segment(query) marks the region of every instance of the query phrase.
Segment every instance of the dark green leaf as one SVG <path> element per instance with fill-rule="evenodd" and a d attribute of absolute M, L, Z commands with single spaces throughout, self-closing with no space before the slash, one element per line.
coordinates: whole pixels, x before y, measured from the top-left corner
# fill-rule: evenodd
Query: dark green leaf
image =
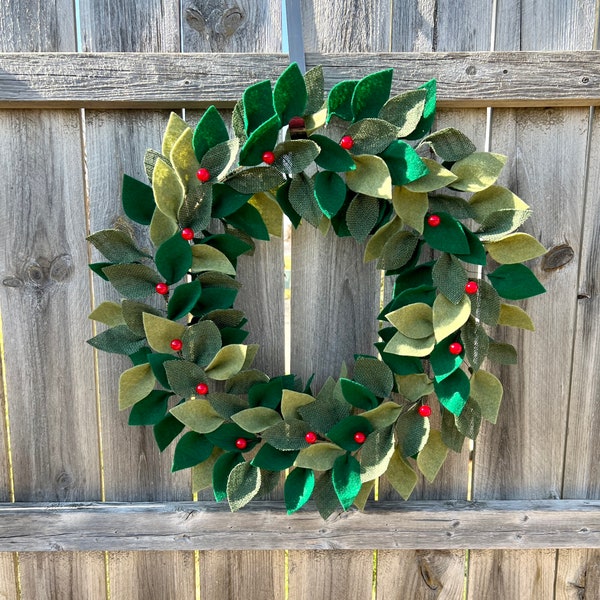
<path fill-rule="evenodd" d="M 97 248 L 104 257 L 112 263 L 128 263 L 138 261 L 144 258 L 148 258 L 147 254 L 138 249 L 134 241 L 130 235 L 121 230 L 107 229 L 92 234 L 86 238 L 91 243 Z"/>
<path fill-rule="evenodd" d="M 174 291 L 168 303 L 168 308 L 167 317 L 172 320 L 177 320 L 182 318 L 187 315 L 196 304 L 200 298 L 202 291 L 202 287 L 198 279 L 188 283 L 179 285 Z"/>
<path fill-rule="evenodd" d="M 173 472 L 194 466 L 206 460 L 211 454 L 213 450 L 213 446 L 208 440 L 205 435 L 193 431 L 189 431 L 182 436 L 178 442 L 175 449 L 172 470 Z"/>
<path fill-rule="evenodd" d="M 225 124 L 219 112 L 214 106 L 210 106 L 205 112 L 196 127 L 193 135 L 192 144 L 197 161 L 200 163 L 208 150 L 220 143 L 228 141 L 229 135 Z"/>
<path fill-rule="evenodd" d="M 441 437 L 444 444 L 450 449 L 457 453 L 461 453 L 465 436 L 459 432 L 456 426 L 455 417 L 449 410 L 442 410 L 442 414 Z"/>
<path fill-rule="evenodd" d="M 324 135 L 314 134 L 309 139 L 317 144 L 321 150 L 319 154 L 315 159 L 317 165 L 326 170 L 336 172 L 343 172 L 355 170 L 356 166 L 350 154 L 337 143 Z"/>
<path fill-rule="evenodd" d="M 157 390 L 153 390 L 147 397 L 139 401 L 133 406 L 129 415 L 128 425 L 133 426 L 139 426 L 154 425 L 161 421 L 165 416 L 167 411 L 169 398 L 171 397 L 171 393 L 167 391 Z"/>
<path fill-rule="evenodd" d="M 331 90 L 329 94 L 327 103 L 328 107 L 328 111 L 327 122 L 334 115 L 344 120 L 349 121 L 353 120 L 352 103 L 352 97 L 358 81 L 353 81 L 347 80 L 337 83 Z"/>
<path fill-rule="evenodd" d="M 467 401 L 470 391 L 470 381 L 467 375 L 460 368 L 441 381 L 434 380 L 434 388 L 440 402 L 446 409 L 456 415 L 460 415 Z"/>
<path fill-rule="evenodd" d="M 249 135 L 275 114 L 275 110 L 273 104 L 273 96 L 271 88 L 271 81 L 265 80 L 248 87 L 244 92 L 243 96 L 244 118 L 246 134 Z"/>
<path fill-rule="evenodd" d="M 332 482 L 338 498 L 343 509 L 346 510 L 350 507 L 359 492 L 361 487 L 360 468 L 360 462 L 350 454 L 346 454 L 337 458 L 332 469 Z"/>
<path fill-rule="evenodd" d="M 457 355 L 452 354 L 448 350 L 449 345 L 454 341 L 455 333 L 453 335 L 440 341 L 434 348 L 430 356 L 430 362 L 436 381 L 441 381 L 458 369 L 463 362 L 463 357 L 462 353 Z"/>
<path fill-rule="evenodd" d="M 378 261 L 377 268 L 387 271 L 401 268 L 409 262 L 418 245 L 419 238 L 409 231 L 399 231 L 392 235 L 384 246 L 382 253 Z"/>
<path fill-rule="evenodd" d="M 162 420 L 155 424 L 153 430 L 155 439 L 160 451 L 164 451 L 179 434 L 183 430 L 185 426 L 171 414 L 167 414 Z"/>
<path fill-rule="evenodd" d="M 405 142 L 400 140 L 396 140 L 391 143 L 380 155 L 387 164 L 392 180 L 392 184 L 401 186 L 416 180 L 428 174 L 429 169 L 412 147 Z"/>
<path fill-rule="evenodd" d="M 225 423 L 213 431 L 206 434 L 208 438 L 214 445 L 223 449 L 228 452 L 240 452 L 236 445 L 236 441 L 241 438 L 247 440 L 247 445 L 242 452 L 247 452 L 253 449 L 258 442 L 258 438 L 253 434 L 246 431 L 234 423 Z"/>
<path fill-rule="evenodd" d="M 284 495 L 287 512 L 288 515 L 292 514 L 301 508 L 309 499 L 315 487 L 315 478 L 314 473 L 311 469 L 296 468 L 291 471 L 286 479 L 284 487 Z"/>
<path fill-rule="evenodd" d="M 314 181 L 303 173 L 294 176 L 290 185 L 288 199 L 290 204 L 296 213 L 315 227 L 318 227 L 322 217 L 322 213 L 317 203 L 314 193 Z"/>
<path fill-rule="evenodd" d="M 279 450 L 270 445 L 265 443 L 260 449 L 252 461 L 252 464 L 257 467 L 274 471 L 281 471 L 290 468 L 293 464 L 298 454 L 298 451 L 285 451 Z"/>
<path fill-rule="evenodd" d="M 498 293 L 502 298 L 513 300 L 518 300 L 527 298 L 544 293 L 546 291 L 544 287 L 530 269 L 524 265 L 520 264 L 508 264 L 499 266 L 494 272 L 486 274 L 487 276 Z"/>
<path fill-rule="evenodd" d="M 461 338 L 464 345 L 465 353 L 467 359 L 474 371 L 478 370 L 488 354 L 489 344 L 489 338 L 483 326 L 471 317 L 461 330 Z"/>
<path fill-rule="evenodd" d="M 239 396 L 233 393 L 214 392 L 209 394 L 207 398 L 212 408 L 224 419 L 229 419 L 236 413 L 246 409 L 249 407 L 247 402 Z"/>
<path fill-rule="evenodd" d="M 178 233 L 160 245 L 156 252 L 155 261 L 158 271 L 164 278 L 167 284 L 171 285 L 177 282 L 184 277 L 192 266 L 192 254 L 191 247 L 187 241 L 183 239 L 180 233 Z"/>
<path fill-rule="evenodd" d="M 493 362 L 506 365 L 517 364 L 518 358 L 516 349 L 510 344 L 490 341 L 488 352 L 488 359 Z"/>
<path fill-rule="evenodd" d="M 277 377 L 268 382 L 262 382 L 254 384 L 250 389 L 248 393 L 248 400 L 251 407 L 261 406 L 273 409 L 277 409 L 281 401 L 283 389 L 283 381 Z"/>
<path fill-rule="evenodd" d="M 239 290 L 214 287 L 204 287 L 203 292 L 200 299 L 196 305 L 192 310 L 192 315 L 201 317 L 206 316 L 213 311 L 231 308 Z"/>
<path fill-rule="evenodd" d="M 389 396 L 393 388 L 394 382 L 393 374 L 388 366 L 383 362 L 375 358 L 369 357 L 359 357 L 356 361 L 354 367 L 354 378 L 356 382 L 365 386 L 378 398 L 384 398 Z"/>
<path fill-rule="evenodd" d="M 467 273 L 458 260 L 452 255 L 444 252 L 436 262 L 432 271 L 432 277 L 433 283 L 448 300 L 455 304 L 459 303 L 464 298 L 465 292 L 465 287 L 468 281 Z"/>
<path fill-rule="evenodd" d="M 271 151 L 276 145 L 281 125 L 278 115 L 274 115 L 258 127 L 251 133 L 241 150 L 239 160 L 240 164 L 246 166 L 252 166 L 257 165 L 263 162 L 262 156 L 265 151 Z"/>
<path fill-rule="evenodd" d="M 277 190 L 276 198 L 279 205 L 284 213 L 290 220 L 295 229 L 298 227 L 302 218 L 293 208 L 289 200 L 289 193 L 291 181 L 289 180 Z"/>
<path fill-rule="evenodd" d="M 227 256 L 230 262 L 235 265 L 236 258 L 252 250 L 252 246 L 239 238 L 233 235 L 225 233 L 226 234 L 218 234 L 204 238 L 203 242 L 217 249 Z"/>
<path fill-rule="evenodd" d="M 165 362 L 173 360 L 177 360 L 177 357 L 172 354 L 160 353 L 152 353 L 147 355 L 147 361 L 150 365 L 153 373 L 155 377 L 162 386 L 167 389 L 170 389 L 170 385 L 167 376 L 164 365 Z"/>
<path fill-rule="evenodd" d="M 336 423 L 327 433 L 328 438 L 342 448 L 350 452 L 357 450 L 361 447 L 361 444 L 355 441 L 354 437 L 356 433 L 360 432 L 367 436 L 373 431 L 373 427 L 367 419 L 358 415 L 351 415 Z"/>
<path fill-rule="evenodd" d="M 234 190 L 226 184 L 218 183 L 213 185 L 213 193 L 212 216 L 215 218 L 223 218 L 233 213 L 245 204 L 252 196 L 252 194 L 243 194 Z"/>
<path fill-rule="evenodd" d="M 461 223 L 447 213 L 439 211 L 435 213 L 440 219 L 439 225 L 435 226 L 429 225 L 426 218 L 424 229 L 424 237 L 426 241 L 432 248 L 453 254 L 469 254 L 470 247 Z"/>
<path fill-rule="evenodd" d="M 145 336 L 140 336 L 136 333 L 132 331 L 125 325 L 121 324 L 104 331 L 87 341 L 87 343 L 96 348 L 105 352 L 128 355 L 133 354 L 142 348 L 145 344 Z"/>
<path fill-rule="evenodd" d="M 524 223 L 525 223 L 532 213 L 532 210 L 522 210 L 504 209 L 492 213 L 484 219 L 481 227 L 477 232 L 478 238 L 483 242 L 490 242 L 499 241 L 517 229 Z"/>
<path fill-rule="evenodd" d="M 203 369 L 194 363 L 189 361 L 181 360 L 167 361 L 163 363 L 169 384 L 169 386 L 175 393 L 184 398 L 189 398 L 196 394 L 196 386 L 200 383 L 207 383 L 208 379 Z"/>
<path fill-rule="evenodd" d="M 437 89 L 436 80 L 433 79 L 419 87 L 426 90 L 426 94 L 425 105 L 423 110 L 423 114 L 415 130 L 411 134 L 406 135 L 406 139 L 420 139 L 429 132 L 434 121 L 436 108 L 436 91 Z"/>
<path fill-rule="evenodd" d="M 304 421 L 308 423 L 313 431 L 323 434 L 330 430 L 339 422 L 350 415 L 351 405 L 344 400 L 340 390 L 339 394 L 333 393 L 331 384 L 329 387 L 324 386 L 317 396 L 315 401 L 300 407 L 298 411 Z"/>
<path fill-rule="evenodd" d="M 149 313 L 158 316 L 164 316 L 164 312 L 159 310 L 154 307 L 142 302 L 131 300 L 123 300 L 121 304 L 121 312 L 126 325 L 132 331 L 141 337 L 145 337 L 146 335 L 143 322 L 143 313 Z"/>
<path fill-rule="evenodd" d="M 333 485 L 331 474 L 331 471 L 326 471 L 317 479 L 313 495 L 317 509 L 322 519 L 326 520 L 335 512 L 340 508 L 339 500 Z"/>
<path fill-rule="evenodd" d="M 127 175 L 124 174 L 122 188 L 122 204 L 125 214 L 132 220 L 143 225 L 150 225 L 155 208 L 155 204 L 152 187 Z"/>
<path fill-rule="evenodd" d="M 235 228 L 245 232 L 253 238 L 263 240 L 269 240 L 269 233 L 260 213 L 255 207 L 247 203 L 233 213 L 227 216 L 224 220 Z"/>
<path fill-rule="evenodd" d="M 96 263 L 92 263 L 88 265 L 91 270 L 107 282 L 109 280 L 107 276 L 103 271 L 104 268 L 113 265 L 113 263 L 107 262 L 100 262 Z"/>
<path fill-rule="evenodd" d="M 456 257 L 465 262 L 478 265 L 485 266 L 487 262 L 487 258 L 486 251 L 484 246 L 476 235 L 463 225 L 463 229 L 469 246 L 469 254 L 463 254 L 457 253 Z"/>
<path fill-rule="evenodd" d="M 356 407 L 366 410 L 370 410 L 376 407 L 378 404 L 377 398 L 375 396 L 368 388 L 361 384 L 345 378 L 340 379 L 341 390 L 344 397 L 347 402 Z"/>
<path fill-rule="evenodd" d="M 423 372 L 422 362 L 419 358 L 402 356 L 383 352 L 383 349 L 388 342 L 379 342 L 375 344 L 381 354 L 383 362 L 395 373 L 399 375 L 406 375 L 419 373 Z"/>
<path fill-rule="evenodd" d="M 187 328 L 182 337 L 183 347 L 183 357 L 188 360 L 202 366 L 209 364 L 216 354 L 221 349 L 222 343 L 221 334 L 217 326 L 211 321 L 202 321 L 192 325 Z"/>
<path fill-rule="evenodd" d="M 493 326 L 497 325 L 500 313 L 500 308 L 501 302 L 497 291 L 487 282 L 477 278 L 478 291 L 471 296 L 471 311 L 474 317 L 480 320 L 485 324 Z"/>
<path fill-rule="evenodd" d="M 323 171 L 316 174 L 314 182 L 314 194 L 319 207 L 325 216 L 331 218 L 336 215 L 345 202 L 346 196 L 346 185 L 342 178 L 336 173 L 328 171 Z"/>
<path fill-rule="evenodd" d="M 296 116 L 301 116 L 305 113 L 305 109 L 307 102 L 307 90 L 305 81 L 299 68 L 296 63 L 291 63 L 283 72 L 279 77 L 275 84 L 273 92 L 273 100 L 276 112 L 281 119 L 282 123 L 288 123 L 290 119 Z"/>
<path fill-rule="evenodd" d="M 390 93 L 393 73 L 393 69 L 386 69 L 366 76 L 357 83 L 354 89 L 351 101 L 351 105 L 354 121 L 370 117 L 377 117 L 381 109 L 388 99 Z"/>
<path fill-rule="evenodd" d="M 423 263 L 415 267 L 402 270 L 394 282 L 393 294 L 395 296 L 406 290 L 422 286 L 433 287 L 432 270 L 435 262 L 431 261 L 432 262 Z"/>

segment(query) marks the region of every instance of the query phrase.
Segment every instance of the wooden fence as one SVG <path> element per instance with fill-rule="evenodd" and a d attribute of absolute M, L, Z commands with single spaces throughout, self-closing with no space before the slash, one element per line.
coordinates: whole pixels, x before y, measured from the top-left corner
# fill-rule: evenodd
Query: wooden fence
<path fill-rule="evenodd" d="M 456 125 L 478 144 L 509 155 L 503 179 L 536 211 L 530 225 L 550 252 L 535 268 L 549 293 L 526 303 L 539 332 L 510 335 L 521 356 L 521 366 L 497 371 L 507 391 L 497 426 L 484 426 L 470 463 L 468 450 L 449 459 L 434 484 L 421 483 L 407 504 L 383 483 L 368 513 L 349 512 L 323 524 L 311 509 L 285 518 L 277 494 L 232 516 L 204 496 L 193 503 L 188 475 L 170 473 L 171 456 L 157 453 L 150 430 L 129 427 L 116 402 L 120 358 L 97 355 L 83 342 L 92 335 L 90 308 L 109 296 L 109 290 L 88 276 L 86 232 L 112 225 L 118 217 L 121 173 L 142 177 L 144 149 L 157 146 L 170 109 L 186 109 L 186 120 L 194 124 L 208 102 L 228 106 L 250 82 L 277 75 L 288 59 L 281 52 L 281 5 L 276 0 L 145 0 L 4 0 L 0 13 L 0 199 L 0 309 L 3 343 L 0 433 L 0 581 L 0 599 L 284 599 L 378 599 L 563 600 L 600 598 L 600 377 L 600 273 L 597 260 L 600 243 L 600 121 L 592 106 L 600 104 L 600 61 L 596 49 L 599 11 L 597 0 L 302 0 L 302 23 L 308 66 L 324 63 L 328 83 L 386 66 L 396 67 L 395 89 L 411 88 L 435 75 L 441 85 L 438 127 Z M 304 377 L 315 371 L 319 382 L 355 352 L 370 352 L 379 300 L 378 276 L 353 240 L 338 240 L 302 226 L 292 239 L 291 370 Z M 274 239 L 243 264 L 243 305 L 262 350 L 258 367 L 277 373 L 284 371 L 283 242 Z"/>

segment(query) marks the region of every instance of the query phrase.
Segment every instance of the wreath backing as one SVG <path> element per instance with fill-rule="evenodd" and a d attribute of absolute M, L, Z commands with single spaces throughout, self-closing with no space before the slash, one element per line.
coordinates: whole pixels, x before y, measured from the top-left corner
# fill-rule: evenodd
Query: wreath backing
<path fill-rule="evenodd" d="M 232 511 L 271 491 L 284 473 L 284 500 L 290 515 L 313 497 L 322 518 L 354 504 L 362 510 L 377 478 L 384 475 L 403 498 L 409 498 L 420 472 L 432 482 L 450 451 L 461 452 L 465 437 L 476 439 L 482 419 L 495 423 L 503 392 L 500 380 L 480 367 L 485 359 L 506 365 L 517 362 L 514 346 L 491 339 L 489 329 L 497 325 L 534 329 L 527 312 L 507 301 L 524 299 L 546 291 L 530 269 L 522 263 L 545 253 L 543 246 L 529 234 L 516 231 L 532 214 L 527 204 L 496 181 L 507 157 L 479 151 L 463 133 L 451 127 L 430 134 L 435 115 L 436 81 L 390 98 L 392 70 L 379 71 L 356 81 L 341 81 L 325 97 L 322 68 L 316 67 L 303 75 L 294 63 L 275 82 L 263 81 L 248 87 L 233 111 L 233 138 L 216 108 L 210 106 L 194 129 L 172 113 L 159 151 L 148 150 L 143 160 L 150 185 L 124 175 L 122 193 L 123 211 L 133 221 L 146 227 L 155 250 L 141 249 L 127 226 L 100 231 L 87 238 L 107 260 L 89 265 L 96 274 L 110 282 L 123 298 L 121 302 L 102 302 L 89 317 L 109 327 L 88 341 L 95 349 L 128 355 L 134 365 L 119 376 L 119 408 L 130 409 L 129 425 L 151 425 L 161 452 L 177 439 L 172 470 L 192 468 L 194 492 L 212 486 L 216 501 L 227 500 Z M 237 257 L 253 251 L 254 240 L 280 234 L 283 212 L 296 228 L 302 219 L 320 229 L 365 242 L 365 258 L 394 279 L 393 297 L 380 313 L 378 356 L 356 355 L 351 377 L 344 366 L 338 379 L 329 378 L 317 393 L 293 375 L 268 376 L 250 366 L 259 347 L 245 344 L 245 315 L 233 307 L 240 285 L 236 280 Z M 330 120 L 345 133 L 335 140 L 327 136 Z M 144 302 L 152 295 L 164 298 L 161 306 Z M 439 426 L 431 428 L 431 412 Z"/>

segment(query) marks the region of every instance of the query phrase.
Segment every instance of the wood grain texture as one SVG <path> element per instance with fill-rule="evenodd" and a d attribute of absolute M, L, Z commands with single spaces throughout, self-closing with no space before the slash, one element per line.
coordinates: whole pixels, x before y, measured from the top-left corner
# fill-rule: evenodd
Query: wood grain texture
<path fill-rule="evenodd" d="M 580 549 L 579 550 L 559 551 L 559 558 L 557 566 L 555 593 L 555 600 L 584 600 L 588 598 L 600 598 L 600 550 Z"/>
<path fill-rule="evenodd" d="M 410 2 L 396 1 L 392 3 L 392 17 L 391 50 L 395 52 L 429 52 L 433 51 L 435 31 L 435 13 L 437 4 L 436 0 L 414 0 Z"/>
<path fill-rule="evenodd" d="M 146 53 L 139 55 L 130 53 L 72 54 L 18 54 L 11 53 L 0 56 L 0 108 L 43 107 L 131 108 L 136 107 L 206 107 L 211 104 L 232 107 L 249 85 L 266 78 L 275 80 L 287 65 L 287 56 L 279 54 L 164 54 Z M 454 108 L 497 106 L 587 106 L 600 104 L 600 58 L 597 52 L 567 51 L 563 52 L 454 52 L 329 54 L 307 53 L 307 69 L 320 64 L 325 68 L 325 83 L 328 90 L 339 81 L 360 77 L 384 68 L 395 68 L 393 93 L 412 89 L 432 78 L 438 79 L 439 106 Z"/>
<path fill-rule="evenodd" d="M 13 553 L 4 553 L 0 553 L 0 600 L 13 600 L 18 597 L 17 586 L 16 565 L 17 555 Z"/>

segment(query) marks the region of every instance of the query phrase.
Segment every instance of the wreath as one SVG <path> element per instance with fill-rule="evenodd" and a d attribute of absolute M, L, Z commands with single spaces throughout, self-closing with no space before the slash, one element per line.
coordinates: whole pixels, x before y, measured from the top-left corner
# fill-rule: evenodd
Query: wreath
<path fill-rule="evenodd" d="M 215 106 L 208 108 L 194 129 L 172 113 L 159 151 L 147 150 L 143 161 L 150 184 L 123 176 L 122 200 L 125 216 L 147 229 L 148 242 L 137 244 L 144 229 L 121 225 L 92 234 L 87 238 L 107 260 L 89 265 L 98 276 L 110 282 L 123 298 L 121 302 L 102 302 L 89 317 L 109 327 L 88 341 L 99 350 L 127 355 L 134 364 L 119 376 L 119 408 L 130 409 L 129 425 L 151 425 L 161 452 L 176 440 L 172 471 L 192 468 L 193 492 L 212 486 L 216 501 L 227 500 L 232 511 L 274 489 L 283 473 L 285 506 L 291 515 L 313 497 L 322 518 L 354 504 L 362 510 L 377 478 L 384 475 L 403 498 L 409 498 L 420 472 L 432 482 L 450 451 L 460 452 L 465 438 L 476 439 L 482 419 L 495 424 L 503 391 L 500 381 L 481 366 L 485 359 L 502 364 L 516 363 L 516 348 L 490 338 L 490 328 L 501 325 L 534 330 L 530 316 L 513 302 L 546 291 L 530 269 L 522 263 L 546 252 L 534 236 L 516 231 L 532 214 L 527 204 L 496 181 L 507 157 L 478 150 L 464 134 L 451 127 L 430 134 L 436 107 L 436 80 L 391 98 L 392 69 L 336 84 L 325 98 L 322 67 L 311 69 L 303 76 L 295 63 L 282 73 L 273 87 L 268 79 L 248 87 L 232 113 L 233 137 Z M 394 279 L 392 300 L 381 310 L 377 356 L 356 355 L 351 374 L 344 365 L 337 380 L 330 377 L 319 391 L 290 374 L 271 376 L 251 367 L 259 346 L 244 344 L 246 319 L 233 305 L 241 285 L 236 279 L 237 257 L 253 251 L 254 242 L 281 233 L 282 213 L 297 227 L 301 221 L 366 243 L 364 257 Z M 327 137 L 332 128 L 344 135 Z"/>

